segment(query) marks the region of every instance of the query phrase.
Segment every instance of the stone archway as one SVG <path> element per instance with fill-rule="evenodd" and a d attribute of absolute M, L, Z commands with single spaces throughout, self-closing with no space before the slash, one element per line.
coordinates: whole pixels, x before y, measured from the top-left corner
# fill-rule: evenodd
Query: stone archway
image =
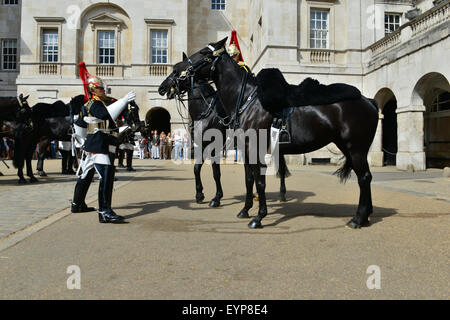
<path fill-rule="evenodd" d="M 381 116 L 382 120 L 381 125 L 381 141 L 383 156 L 383 165 L 396 165 L 396 157 L 398 149 L 398 135 L 397 112 L 396 114 L 397 106 L 397 100 L 393 92 L 388 88 L 383 88 L 375 95 L 375 99 L 381 112 Z"/>
<path fill-rule="evenodd" d="M 412 99 L 412 104 L 419 105 L 423 105 L 425 110 L 424 115 L 424 149 L 426 157 L 426 167 L 442 168 L 450 165 L 450 130 L 447 129 L 450 127 L 450 88 L 449 81 L 441 73 L 433 72 L 425 75 L 419 79 L 414 88 Z"/>
<path fill-rule="evenodd" d="M 147 125 L 149 126 L 151 131 L 156 130 L 157 130 L 159 135 L 163 130 L 166 134 L 171 131 L 171 117 L 169 112 L 165 109 L 161 107 L 154 107 L 148 111 L 145 118 L 146 120 Z"/>

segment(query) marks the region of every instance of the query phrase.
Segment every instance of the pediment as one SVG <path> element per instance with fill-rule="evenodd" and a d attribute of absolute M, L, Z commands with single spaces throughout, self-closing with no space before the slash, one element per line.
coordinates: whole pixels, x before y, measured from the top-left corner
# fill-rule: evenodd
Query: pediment
<path fill-rule="evenodd" d="M 125 24 L 124 21 L 107 13 L 103 13 L 89 19 L 88 22 L 92 24 L 116 24 L 123 25 Z"/>

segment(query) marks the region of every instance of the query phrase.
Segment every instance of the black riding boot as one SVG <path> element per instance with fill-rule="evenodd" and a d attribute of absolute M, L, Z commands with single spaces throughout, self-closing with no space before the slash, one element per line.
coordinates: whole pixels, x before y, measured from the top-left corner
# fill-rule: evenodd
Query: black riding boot
<path fill-rule="evenodd" d="M 68 166 L 69 152 L 65 150 L 59 150 L 62 156 L 61 162 L 62 168 L 61 173 L 64 174 L 68 174 Z"/>
<path fill-rule="evenodd" d="M 118 155 L 118 167 L 120 168 L 124 168 L 125 166 L 123 164 L 124 156 L 124 152 L 125 154 L 124 150 L 119 149 L 117 153 Z"/>
<path fill-rule="evenodd" d="M 95 164 L 96 168 L 100 175 L 100 180 L 98 196 L 99 206 L 99 211 L 98 211 L 100 223 L 121 223 L 124 219 L 123 217 L 118 215 L 111 209 L 112 195 L 114 179 L 114 166 L 108 165 Z"/>
<path fill-rule="evenodd" d="M 74 213 L 86 212 L 95 211 L 95 208 L 87 206 L 85 202 L 86 195 L 92 180 L 95 170 L 91 169 L 88 173 L 85 179 L 78 179 L 75 187 L 74 194 L 71 207 L 71 212 Z"/>
<path fill-rule="evenodd" d="M 133 168 L 132 167 L 133 151 L 131 150 L 127 150 L 126 153 L 126 159 L 127 167 L 127 171 L 137 171 Z"/>
<path fill-rule="evenodd" d="M 69 155 L 67 163 L 67 172 L 69 175 L 73 175 L 77 173 L 73 170 L 73 168 L 75 158 L 69 150 Z"/>

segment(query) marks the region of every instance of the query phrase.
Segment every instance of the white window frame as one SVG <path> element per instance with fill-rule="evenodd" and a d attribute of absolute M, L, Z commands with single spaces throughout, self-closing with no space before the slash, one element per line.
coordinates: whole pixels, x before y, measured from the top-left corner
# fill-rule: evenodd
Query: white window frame
<path fill-rule="evenodd" d="M 150 63 L 153 64 L 168 64 L 169 62 L 169 57 L 168 59 L 169 53 L 169 30 L 167 29 L 151 29 L 150 32 Z M 155 37 L 152 37 L 157 33 L 165 34 L 166 45 L 164 47 L 162 44 L 159 46 L 154 44 Z M 157 50 L 166 51 L 166 54 L 155 55 L 153 54 L 153 50 Z M 158 61 L 154 61 L 154 58 L 158 59 L 159 57 L 163 61 L 164 56 L 166 58 L 166 62 Z M 165 38 L 163 37 L 159 38 L 155 38 L 157 39 L 156 40 L 162 41 L 160 40 Z"/>
<path fill-rule="evenodd" d="M 222 11 L 226 10 L 226 0 L 211 0 L 211 10 L 215 10 Z"/>
<path fill-rule="evenodd" d="M 17 71 L 18 63 L 18 43 L 17 39 L 1 39 L 0 50 L 1 48 L 1 65 L 0 70 L 5 71 Z M 15 42 L 15 47 L 16 51 L 15 56 L 15 68 L 4 68 L 4 64 L 5 62 L 4 60 L 5 56 L 4 52 L 5 44 L 5 43 L 9 42 Z M 14 56 L 14 54 L 7 54 L 9 53 L 5 54 L 8 56 Z M 12 62 L 8 62 L 6 63 L 10 63 Z"/>
<path fill-rule="evenodd" d="M 109 30 L 97 29 L 96 32 L 96 36 L 97 42 L 96 49 L 97 55 L 96 53 L 97 60 L 97 64 L 102 65 L 113 65 L 117 64 L 117 36 L 115 30 Z M 109 57 L 109 59 L 112 57 L 114 61 L 111 63 L 100 62 L 101 55 L 99 50 L 103 49 L 100 47 L 100 34 L 103 33 L 112 33 L 113 35 L 112 41 L 113 39 L 114 43 L 114 44 L 113 48 L 109 47 L 108 48 L 104 47 L 103 48 L 104 49 L 114 49 L 114 55 L 104 55 L 105 57 Z"/>
<path fill-rule="evenodd" d="M 62 24 L 66 19 L 62 17 L 33 17 L 37 22 L 37 33 L 36 38 L 38 39 L 37 43 L 36 51 L 36 55 L 35 60 L 44 64 L 42 55 L 43 47 L 43 34 L 44 30 L 52 29 L 57 30 L 58 36 L 58 62 L 50 62 L 53 63 L 61 63 L 63 54 L 62 45 Z"/>
<path fill-rule="evenodd" d="M 310 8 L 309 23 L 309 47 L 312 49 L 330 49 L 330 10 L 321 8 Z M 313 12 L 315 13 L 319 12 L 326 13 L 326 20 L 321 19 L 322 15 L 318 20 L 315 15 L 313 21 Z M 313 33 L 314 31 L 318 33 L 326 31 L 326 38 L 321 37 L 317 37 L 313 38 Z M 314 20 L 315 24 L 320 23 L 321 27 L 313 29 L 312 24 Z M 324 22 L 327 28 L 323 29 L 322 26 Z M 323 46 L 323 41 L 325 41 L 325 46 Z M 320 46 L 316 46 L 319 41 Z"/>
<path fill-rule="evenodd" d="M 147 64 L 151 65 L 155 65 L 166 64 L 170 65 L 172 60 L 172 27 L 175 23 L 174 20 L 168 19 L 145 19 L 147 26 L 147 35 L 146 56 Z M 152 63 L 152 31 L 167 31 L 167 63 Z"/>
<path fill-rule="evenodd" d="M 385 19 L 384 24 L 385 36 L 386 36 L 395 31 L 401 26 L 402 22 L 402 15 L 401 13 L 389 12 L 385 12 L 384 19 Z M 394 19 L 394 21 L 393 22 L 387 21 L 386 23 L 386 18 L 388 17 L 393 17 Z M 396 27 L 395 30 L 391 31 L 390 30 L 389 26 L 392 26 L 390 25 L 396 26 L 397 24 L 397 29 Z M 398 25 L 395 21 L 395 17 L 397 17 L 399 18 Z"/>
<path fill-rule="evenodd" d="M 56 63 L 60 62 L 59 37 L 58 29 L 54 28 L 42 28 L 41 37 L 42 37 L 41 42 L 41 51 L 40 56 L 41 58 L 40 62 L 47 63 Z M 47 54 L 45 54 L 46 49 L 45 34 L 49 31 L 53 31 L 56 35 L 57 40 L 56 43 L 56 53 L 55 52 L 54 50 L 48 51 L 47 49 L 47 53 L 52 52 L 51 56 L 54 57 L 56 56 L 56 62 L 53 58 L 52 60 L 54 61 L 49 61 L 48 57 L 51 55 Z M 44 58 L 47 56 L 47 59 Z"/>

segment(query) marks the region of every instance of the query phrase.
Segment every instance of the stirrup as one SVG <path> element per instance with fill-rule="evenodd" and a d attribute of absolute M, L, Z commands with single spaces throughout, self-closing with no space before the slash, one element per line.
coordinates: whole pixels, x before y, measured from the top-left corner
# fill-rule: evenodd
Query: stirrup
<path fill-rule="evenodd" d="M 281 127 L 279 134 L 279 142 L 278 142 L 280 145 L 285 144 L 290 144 L 291 142 L 291 137 L 289 131 L 285 129 L 287 128 L 284 126 Z"/>

